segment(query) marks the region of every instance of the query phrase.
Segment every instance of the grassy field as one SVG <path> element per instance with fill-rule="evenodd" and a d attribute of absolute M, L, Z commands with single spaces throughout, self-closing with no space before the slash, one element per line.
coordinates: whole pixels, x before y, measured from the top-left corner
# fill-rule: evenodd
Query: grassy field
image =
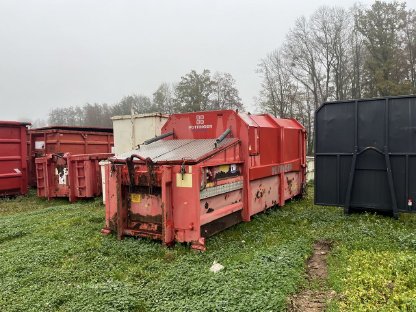
<path fill-rule="evenodd" d="M 171 249 L 164 248 L 158 242 L 128 238 L 119 242 L 112 236 L 101 236 L 100 231 L 104 223 L 104 208 L 99 200 L 81 202 L 71 205 L 64 200 L 47 202 L 36 198 L 33 192 L 30 196 L 0 201 L 0 311 L 284 311 L 290 296 L 305 287 L 305 261 L 311 255 L 313 242 L 323 239 L 333 241 L 334 246 L 329 258 L 329 276 L 324 288 L 335 290 L 338 294 L 328 309 L 335 311 L 416 311 L 416 216 L 402 215 L 400 220 L 368 214 L 344 216 L 341 209 L 314 206 L 311 198 L 291 202 L 284 207 L 256 216 L 251 223 L 240 224 L 207 240 L 208 252 L 196 253 L 180 243 Z M 208 270 L 215 260 L 226 268 L 215 274 Z"/>

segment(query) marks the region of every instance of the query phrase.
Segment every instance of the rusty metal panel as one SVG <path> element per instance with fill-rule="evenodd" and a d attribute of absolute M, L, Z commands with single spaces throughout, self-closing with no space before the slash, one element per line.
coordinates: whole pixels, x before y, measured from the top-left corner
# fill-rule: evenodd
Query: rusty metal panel
<path fill-rule="evenodd" d="M 10 195 L 27 194 L 27 127 L 29 123 L 14 122 L 8 121 L 0 121 L 0 196 Z"/>
<path fill-rule="evenodd" d="M 105 160 L 114 155 L 109 153 L 97 154 L 90 154 L 72 155 L 68 153 L 62 156 L 58 154 L 47 154 L 46 156 L 36 158 L 37 186 L 37 193 L 39 197 L 44 197 L 49 199 L 59 197 L 67 197 L 71 203 L 81 198 L 89 198 L 99 196 L 102 192 L 102 183 L 101 170 L 99 164 L 100 160 Z"/>

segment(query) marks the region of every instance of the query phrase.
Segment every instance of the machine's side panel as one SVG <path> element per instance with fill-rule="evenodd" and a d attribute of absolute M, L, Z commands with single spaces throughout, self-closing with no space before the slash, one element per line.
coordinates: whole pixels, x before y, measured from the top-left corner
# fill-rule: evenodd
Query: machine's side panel
<path fill-rule="evenodd" d="M 267 209 L 268 208 L 275 206 L 279 203 L 279 188 L 280 180 L 278 175 L 275 176 L 267 177 L 251 181 L 250 182 L 250 191 L 249 195 L 250 203 L 250 214 L 251 216 Z"/>
<path fill-rule="evenodd" d="M 200 236 L 200 219 L 199 202 L 200 176 L 199 166 L 191 165 L 187 166 L 172 166 L 172 183 L 173 221 L 175 228 L 175 237 L 177 241 L 182 242 L 189 241 L 187 242 L 197 241 Z"/>

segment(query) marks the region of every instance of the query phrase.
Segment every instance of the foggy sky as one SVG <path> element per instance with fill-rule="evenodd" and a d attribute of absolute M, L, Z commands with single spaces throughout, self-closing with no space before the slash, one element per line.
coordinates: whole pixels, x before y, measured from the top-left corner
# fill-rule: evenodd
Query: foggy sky
<path fill-rule="evenodd" d="M 51 108 L 97 102 L 113 104 L 126 94 L 138 93 L 150 96 L 162 82 L 176 82 L 192 69 L 228 72 L 234 76 L 244 104 L 253 111 L 253 97 L 258 95 L 261 80 L 255 72 L 259 60 L 272 50 L 279 47 L 297 17 L 309 15 L 322 5 L 337 5 L 349 8 L 356 1 L 306 0 L 275 1 L 211 0 L 147 0 L 46 0 L 0 0 L 0 120 L 8 120 L 46 118 Z M 407 1 L 409 7 L 416 7 L 416 0 Z M 361 2 L 368 4 L 370 0 Z"/>

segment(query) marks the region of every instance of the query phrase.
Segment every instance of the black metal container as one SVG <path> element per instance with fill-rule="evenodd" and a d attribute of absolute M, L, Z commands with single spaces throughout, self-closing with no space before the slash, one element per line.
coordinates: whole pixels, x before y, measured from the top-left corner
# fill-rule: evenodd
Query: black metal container
<path fill-rule="evenodd" d="M 398 212 L 416 212 L 416 96 L 393 97 L 332 102 L 324 103 L 315 113 L 315 204 L 326 205 L 343 206 L 346 214 L 353 210 L 371 210 L 387 212 L 398 218 Z"/>

